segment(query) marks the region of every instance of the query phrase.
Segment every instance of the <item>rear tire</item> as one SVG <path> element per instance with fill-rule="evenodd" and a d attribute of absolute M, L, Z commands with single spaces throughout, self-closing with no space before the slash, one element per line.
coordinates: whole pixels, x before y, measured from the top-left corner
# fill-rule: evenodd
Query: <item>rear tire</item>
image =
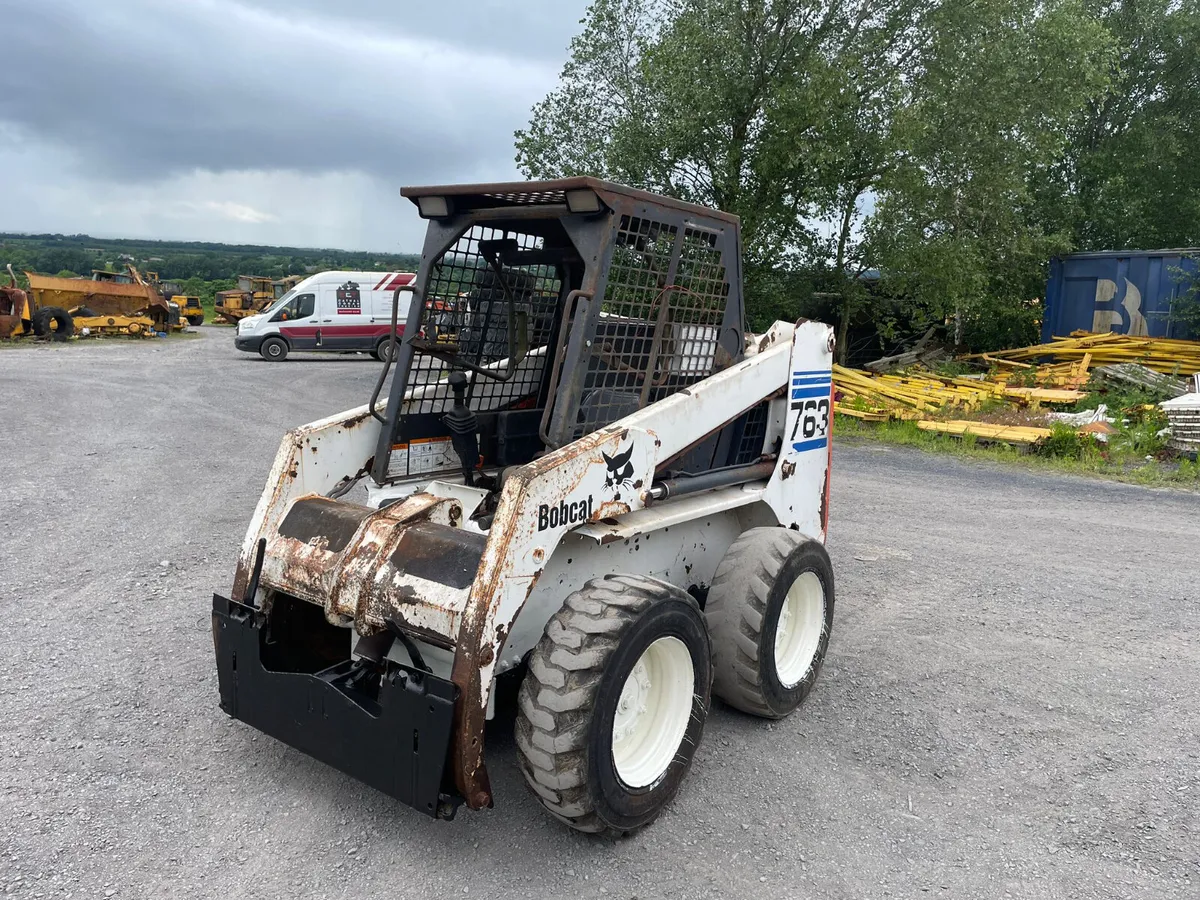
<path fill-rule="evenodd" d="M 283 339 L 276 337 L 266 338 L 260 347 L 260 354 L 264 360 L 271 362 L 276 362 L 286 360 L 289 350 L 287 343 Z"/>
<path fill-rule="evenodd" d="M 717 569 L 706 600 L 705 615 L 713 646 L 714 692 L 728 704 L 744 712 L 768 718 L 782 718 L 795 710 L 808 696 L 820 672 L 832 628 L 834 608 L 834 584 L 832 566 L 823 544 L 777 526 L 749 529 L 732 543 Z"/>
<path fill-rule="evenodd" d="M 532 792 L 554 817 L 580 832 L 632 831 L 653 821 L 676 794 L 699 744 L 709 707 L 711 672 L 709 639 L 696 601 L 678 587 L 640 575 L 609 575 L 591 581 L 567 598 L 561 610 L 552 617 L 532 654 L 519 695 L 515 729 L 521 769 Z"/>
<path fill-rule="evenodd" d="M 385 363 L 385 364 L 391 361 L 393 354 L 394 346 L 391 344 L 390 337 L 385 337 L 377 343 L 372 355 L 377 359 Z"/>
<path fill-rule="evenodd" d="M 74 332 L 74 322 L 70 314 L 63 308 L 47 306 L 38 309 L 35 313 L 31 323 L 36 336 L 49 338 L 55 341 L 67 341 Z M 55 323 L 55 329 L 51 330 L 51 322 Z"/>
<path fill-rule="evenodd" d="M 201 326 L 204 322 L 204 317 L 202 313 L 197 315 L 192 315 L 187 317 L 189 323 L 193 326 Z"/>

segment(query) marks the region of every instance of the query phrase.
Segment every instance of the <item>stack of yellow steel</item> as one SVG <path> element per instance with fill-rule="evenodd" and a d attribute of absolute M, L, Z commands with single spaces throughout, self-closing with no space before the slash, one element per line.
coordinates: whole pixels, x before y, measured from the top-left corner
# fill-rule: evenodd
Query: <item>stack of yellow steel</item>
<path fill-rule="evenodd" d="M 1053 432 L 1048 428 L 1025 426 L 997 425 L 966 420 L 954 420 L 950 421 L 918 421 L 917 426 L 923 430 L 961 436 L 968 434 L 985 441 L 997 441 L 1017 445 L 1032 445 L 1050 436 Z"/>
<path fill-rule="evenodd" d="M 925 412 L 933 412 L 947 405 L 975 408 L 984 400 L 998 396 L 1002 390 L 1000 386 L 964 379 L 943 378 L 927 373 L 899 375 L 879 375 L 835 365 L 833 369 L 834 386 L 848 400 L 861 399 L 872 408 L 900 407 Z"/>
<path fill-rule="evenodd" d="M 1163 374 L 1189 375 L 1200 371 L 1200 341 L 1159 338 L 1135 337 L 1110 333 L 1098 334 L 1076 331 L 1068 338 L 1056 338 L 1049 343 L 986 354 L 977 354 L 963 358 L 1016 361 L 1027 361 L 1049 356 L 1058 362 L 1078 361 L 1087 357 L 1092 366 L 1137 362 Z"/>
<path fill-rule="evenodd" d="M 1085 396 L 1083 392 L 1063 389 L 1009 386 L 1002 382 L 939 375 L 931 372 L 879 375 L 835 365 L 833 369 L 833 384 L 842 398 L 834 405 L 837 412 L 871 420 L 887 418 L 920 418 L 922 413 L 932 413 L 948 407 L 972 410 L 991 400 L 1012 401 L 1023 404 L 1034 402 L 1055 403 L 1075 402 Z"/>
<path fill-rule="evenodd" d="M 1091 356 L 1090 352 L 1075 361 L 1037 365 L 1000 358 L 990 354 L 983 354 L 978 357 L 993 367 L 993 372 L 989 380 L 1007 384 L 1015 381 L 1024 384 L 1032 384 L 1042 387 L 1057 387 L 1069 389 L 1080 389 L 1088 382 L 1090 375 Z"/>

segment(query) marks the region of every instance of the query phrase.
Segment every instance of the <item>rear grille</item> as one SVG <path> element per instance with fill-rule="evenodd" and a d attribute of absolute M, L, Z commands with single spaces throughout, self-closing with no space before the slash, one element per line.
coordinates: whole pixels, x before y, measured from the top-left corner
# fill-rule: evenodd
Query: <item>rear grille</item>
<path fill-rule="evenodd" d="M 740 465 L 757 461 L 763 454 L 767 428 L 770 401 L 763 401 L 744 414 L 741 421 L 741 431 L 734 454 L 729 464 Z"/>

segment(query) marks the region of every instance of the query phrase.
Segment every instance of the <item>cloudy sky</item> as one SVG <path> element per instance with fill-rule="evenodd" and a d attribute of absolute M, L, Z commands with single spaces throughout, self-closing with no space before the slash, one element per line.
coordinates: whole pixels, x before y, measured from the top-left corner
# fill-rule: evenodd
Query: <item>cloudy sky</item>
<path fill-rule="evenodd" d="M 525 124 L 531 105 L 552 89 L 588 0 L 105 0 L 0 0 L 5 52 L 0 81 L 0 230 L 413 251 L 420 248 L 422 226 L 397 191 L 403 185 L 516 178 L 511 132 Z"/>

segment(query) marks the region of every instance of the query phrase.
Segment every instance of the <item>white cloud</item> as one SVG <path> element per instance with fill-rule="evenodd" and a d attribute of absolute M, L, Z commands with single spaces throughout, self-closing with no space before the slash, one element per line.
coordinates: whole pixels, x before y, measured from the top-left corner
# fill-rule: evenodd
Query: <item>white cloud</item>
<path fill-rule="evenodd" d="M 0 143 L 0 172 L 22 171 L 22 177 L 6 184 L 0 208 L 0 231 L 84 233 L 108 237 L 133 237 L 414 252 L 421 248 L 423 225 L 411 204 L 399 196 L 400 185 L 360 172 L 231 171 L 219 173 L 201 170 L 132 183 L 90 178 L 76 166 L 72 153 L 51 145 L 27 142 L 16 148 Z"/>
<path fill-rule="evenodd" d="M 279 217 L 271 213 L 258 210 L 250 206 L 230 201 L 208 201 L 203 204 L 203 208 L 214 211 L 223 218 L 232 221 L 258 224 L 279 221 Z"/>

